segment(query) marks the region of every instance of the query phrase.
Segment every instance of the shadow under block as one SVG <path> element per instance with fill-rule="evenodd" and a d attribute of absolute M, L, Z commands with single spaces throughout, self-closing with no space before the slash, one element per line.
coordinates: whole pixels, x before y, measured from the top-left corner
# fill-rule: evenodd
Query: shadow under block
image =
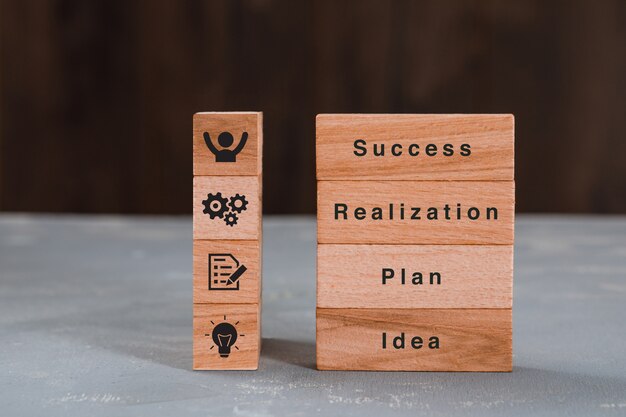
<path fill-rule="evenodd" d="M 319 244 L 318 248 L 317 265 L 317 307 L 325 308 L 512 308 L 513 246 L 509 245 L 492 246 L 468 245 L 350 245 Z"/>
<path fill-rule="evenodd" d="M 261 255 L 259 241 L 195 240 L 193 247 L 193 303 L 207 303 L 258 304 L 260 299 L 260 285 Z"/>
<path fill-rule="evenodd" d="M 213 176 L 209 177 L 201 176 L 195 176 L 193 182 L 193 239 L 218 240 L 259 240 L 261 236 L 261 176 L 252 177 L 242 176 L 223 177 Z M 245 208 L 241 205 L 244 200 L 246 201 Z"/>
<path fill-rule="evenodd" d="M 469 181 L 318 181 L 318 243 L 397 244 L 452 244 L 513 245 L 514 223 L 514 181 L 475 182 Z"/>
<path fill-rule="evenodd" d="M 317 367 L 321 370 L 454 371 L 510 372 L 512 368 L 512 309 L 325 309 L 317 308 Z"/>
<path fill-rule="evenodd" d="M 347 180 L 351 179 L 368 180 L 384 179 L 393 180 L 514 180 L 514 116 L 508 114 L 321 114 L 316 118 L 316 163 L 318 180 Z"/>
<path fill-rule="evenodd" d="M 194 304 L 193 309 L 193 370 L 254 370 L 258 368 L 260 345 L 260 304 Z"/>
<path fill-rule="evenodd" d="M 194 114 L 193 119 L 193 174 L 197 176 L 254 176 L 261 175 L 262 157 L 262 112 L 228 112 L 222 113 L 204 112 Z M 240 152 L 236 154 L 234 162 L 217 162 L 217 156 L 207 145 L 205 138 L 205 132 L 211 140 L 213 146 L 219 152 L 225 151 L 224 157 L 227 153 L 237 150 L 245 131 L 247 134 L 247 138 Z M 227 147 L 221 146 L 218 140 L 221 132 L 229 132 L 232 136 L 234 142 Z"/>

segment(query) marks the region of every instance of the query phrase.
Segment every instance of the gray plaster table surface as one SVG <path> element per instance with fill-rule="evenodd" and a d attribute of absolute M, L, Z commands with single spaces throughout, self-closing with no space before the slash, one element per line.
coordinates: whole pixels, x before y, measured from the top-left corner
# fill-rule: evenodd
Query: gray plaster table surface
<path fill-rule="evenodd" d="M 475 416 L 534 415 L 626 415 L 626 217 L 544 216 L 518 216 L 516 231 L 514 300 L 514 372 L 508 373 L 322 372 L 315 370 L 315 219 L 311 217 L 266 217 L 264 223 L 263 344 L 259 371 L 191 372 L 191 247 L 191 217 L 132 217 L 40 216 L 5 214 L 0 216 L 0 416 L 32 416 L 290 416 L 471 415 Z"/>

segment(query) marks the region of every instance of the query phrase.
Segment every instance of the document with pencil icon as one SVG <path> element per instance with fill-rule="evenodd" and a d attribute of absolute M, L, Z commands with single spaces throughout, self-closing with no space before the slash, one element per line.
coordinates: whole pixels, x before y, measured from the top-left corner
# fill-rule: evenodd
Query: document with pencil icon
<path fill-rule="evenodd" d="M 239 278 L 246 272 L 247 268 L 242 264 L 231 254 L 209 254 L 209 290 L 239 290 Z"/>

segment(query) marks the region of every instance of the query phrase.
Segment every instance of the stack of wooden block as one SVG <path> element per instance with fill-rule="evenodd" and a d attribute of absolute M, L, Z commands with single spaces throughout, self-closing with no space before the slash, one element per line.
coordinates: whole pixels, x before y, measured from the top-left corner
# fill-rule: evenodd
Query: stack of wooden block
<path fill-rule="evenodd" d="M 193 120 L 193 308 L 193 369 L 258 369 L 260 346 L 261 245 L 262 237 L 261 213 L 262 163 L 262 113 L 242 112 L 238 113 L 196 113 Z"/>
<path fill-rule="evenodd" d="M 514 219 L 514 120 L 512 115 L 318 115 L 316 126 L 318 197 L 317 350 L 318 369 L 333 370 L 511 371 L 512 367 L 512 298 Z"/>

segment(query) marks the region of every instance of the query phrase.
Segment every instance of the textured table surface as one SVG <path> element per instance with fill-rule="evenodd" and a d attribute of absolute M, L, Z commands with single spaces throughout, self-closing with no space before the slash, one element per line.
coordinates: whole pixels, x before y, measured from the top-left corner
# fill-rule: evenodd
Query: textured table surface
<path fill-rule="evenodd" d="M 573 217 L 519 216 L 516 229 L 514 304 L 514 371 L 509 374 L 435 373 L 320 372 L 315 370 L 315 220 L 307 217 L 266 217 L 264 227 L 263 344 L 259 371 L 191 372 L 191 218 L 95 217 L 66 217 L 4 215 L 0 217 L 0 416 L 176 416 L 288 416 L 473 415 L 477 416 L 530 415 L 626 415 L 626 217 Z"/>

